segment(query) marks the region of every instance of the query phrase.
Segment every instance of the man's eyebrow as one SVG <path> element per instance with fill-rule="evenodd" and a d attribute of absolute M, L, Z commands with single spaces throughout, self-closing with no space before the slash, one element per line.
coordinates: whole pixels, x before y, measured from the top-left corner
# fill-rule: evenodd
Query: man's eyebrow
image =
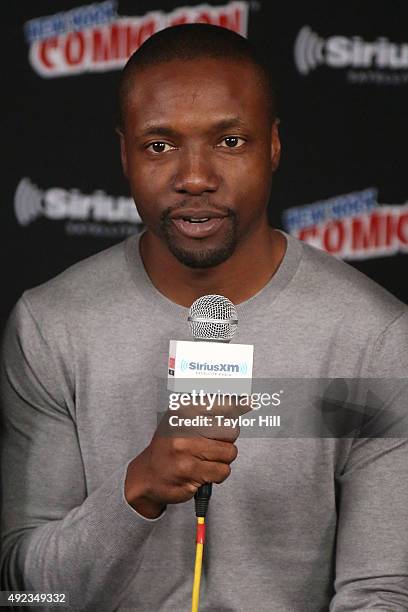
<path fill-rule="evenodd" d="M 143 137 L 155 135 L 161 136 L 174 137 L 180 135 L 177 131 L 170 127 L 165 125 L 151 123 L 139 134 Z M 238 117 L 231 117 L 216 122 L 209 127 L 206 131 L 209 132 L 214 132 L 226 129 L 234 128 L 239 127 L 244 127 L 245 123 Z"/>

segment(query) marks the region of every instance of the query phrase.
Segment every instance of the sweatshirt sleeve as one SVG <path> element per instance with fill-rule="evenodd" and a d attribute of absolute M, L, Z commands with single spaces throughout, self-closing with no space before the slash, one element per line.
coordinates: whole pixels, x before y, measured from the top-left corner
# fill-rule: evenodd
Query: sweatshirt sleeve
<path fill-rule="evenodd" d="M 378 337 L 372 358 L 369 376 L 373 378 L 386 395 L 384 407 L 398 415 L 398 428 L 391 434 L 362 436 L 354 441 L 346 464 L 338 479 L 340 494 L 336 554 L 335 594 L 330 606 L 330 612 L 355 612 L 376 610 L 384 612 L 402 612 L 408 610 L 408 449 L 407 429 L 408 409 L 408 316 L 406 308 L 404 313 L 395 319 Z"/>
<path fill-rule="evenodd" d="M 1 371 L 2 387 L 2 405 L 1 486 L 2 512 L 1 583 L 4 590 L 23 590 L 50 593 L 66 593 L 69 611 L 82 612 L 89 611 L 114 612 L 142 561 L 144 547 L 161 516 L 151 520 L 141 516 L 127 502 L 124 495 L 124 484 L 128 463 L 110 474 L 99 488 L 88 494 L 75 421 L 74 400 L 74 383 L 68 367 L 53 344 L 44 338 L 25 302 L 22 298 L 11 315 L 4 337 Z"/>

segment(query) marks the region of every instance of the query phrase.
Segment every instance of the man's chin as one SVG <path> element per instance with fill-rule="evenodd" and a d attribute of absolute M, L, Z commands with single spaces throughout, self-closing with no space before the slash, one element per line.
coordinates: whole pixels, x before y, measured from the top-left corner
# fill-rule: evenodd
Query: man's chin
<path fill-rule="evenodd" d="M 227 244 L 217 248 L 199 248 L 191 249 L 183 248 L 170 241 L 168 244 L 169 249 L 179 262 L 188 267 L 198 269 L 204 269 L 216 266 L 224 262 L 231 257 L 235 249 L 235 243 Z"/>
<path fill-rule="evenodd" d="M 236 215 L 231 212 L 228 217 L 224 220 L 223 228 L 216 232 L 216 235 L 209 236 L 201 239 L 191 238 L 184 236 L 179 232 L 175 228 L 168 218 L 164 219 L 161 229 L 161 235 L 164 239 L 170 252 L 174 255 L 179 262 L 188 267 L 198 269 L 204 269 L 213 267 L 221 264 L 231 257 L 235 250 L 237 245 L 237 233 L 238 221 Z"/>

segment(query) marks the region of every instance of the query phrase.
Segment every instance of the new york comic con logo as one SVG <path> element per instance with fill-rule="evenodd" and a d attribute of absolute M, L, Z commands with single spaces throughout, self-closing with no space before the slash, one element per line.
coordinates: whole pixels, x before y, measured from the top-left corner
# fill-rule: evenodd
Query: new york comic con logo
<path fill-rule="evenodd" d="M 193 7 L 181 7 L 167 13 L 160 11 L 150 11 L 141 16 L 118 16 L 116 10 L 116 2 L 112 0 L 84 6 L 49 16 L 33 19 L 24 24 L 25 37 L 29 45 L 29 60 L 33 69 L 42 77 L 57 77 L 90 72 L 100 72 L 122 68 L 131 54 L 156 32 L 169 26 L 186 23 L 207 23 L 228 28 L 244 36 L 247 36 L 248 3 L 244 1 L 235 1 L 219 6 L 200 4 Z"/>
<path fill-rule="evenodd" d="M 371 41 L 365 40 L 360 36 L 331 35 L 326 38 L 321 37 L 308 26 L 303 26 L 297 35 L 294 47 L 294 54 L 295 64 L 301 75 L 306 76 L 316 69 L 322 66 L 332 69 L 347 69 L 346 76 L 349 82 L 357 84 L 370 83 L 376 85 L 398 85 L 408 83 L 408 43 L 399 43 L 391 41 L 386 36 L 380 36 Z"/>
<path fill-rule="evenodd" d="M 365 259 L 393 255 L 399 252 L 408 253 L 408 203 L 401 205 L 379 205 L 377 195 L 377 189 L 371 188 L 338 196 L 306 205 L 287 209 L 283 213 L 283 225 L 287 231 L 298 238 L 331 254 L 343 259 Z"/>

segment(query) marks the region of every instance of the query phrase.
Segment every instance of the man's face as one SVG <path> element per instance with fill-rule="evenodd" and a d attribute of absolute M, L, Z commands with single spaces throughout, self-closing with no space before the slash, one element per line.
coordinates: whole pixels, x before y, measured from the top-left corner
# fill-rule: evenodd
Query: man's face
<path fill-rule="evenodd" d="M 138 211 L 147 229 L 165 244 L 178 260 L 190 267 L 206 268 L 221 263 L 230 257 L 238 246 L 262 224 L 267 224 L 266 208 L 269 198 L 272 175 L 279 162 L 280 147 L 276 124 L 271 128 L 264 91 L 255 68 L 250 63 L 227 60 L 202 58 L 193 60 L 173 60 L 139 71 L 125 106 L 123 135 L 121 139 L 122 161 Z"/>

